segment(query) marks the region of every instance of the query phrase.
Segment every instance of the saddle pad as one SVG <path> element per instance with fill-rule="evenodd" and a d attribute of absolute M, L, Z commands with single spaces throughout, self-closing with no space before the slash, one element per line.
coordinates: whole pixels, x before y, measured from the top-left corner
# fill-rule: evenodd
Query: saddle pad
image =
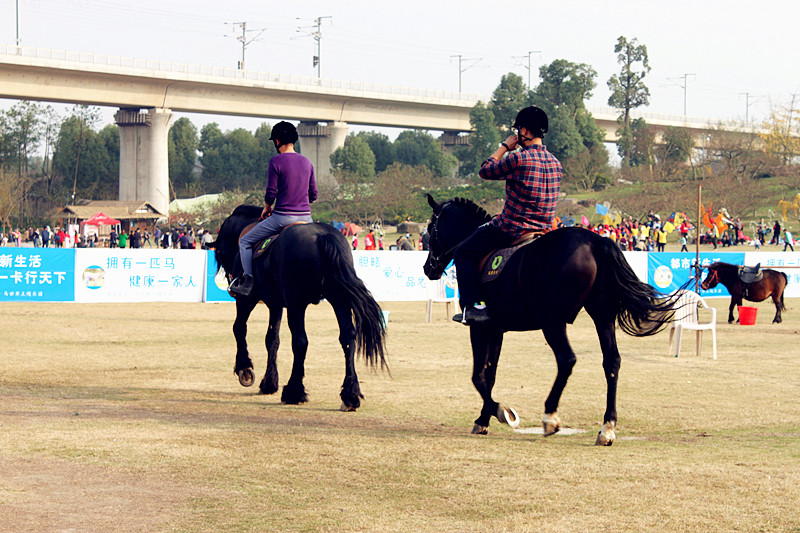
<path fill-rule="evenodd" d="M 481 263 L 481 274 L 482 272 L 481 282 L 484 283 L 495 280 L 500 274 L 511 256 L 519 249 L 531 243 L 542 235 L 537 233 L 531 238 L 527 239 L 523 242 L 514 246 L 497 250 L 489 254 Z"/>

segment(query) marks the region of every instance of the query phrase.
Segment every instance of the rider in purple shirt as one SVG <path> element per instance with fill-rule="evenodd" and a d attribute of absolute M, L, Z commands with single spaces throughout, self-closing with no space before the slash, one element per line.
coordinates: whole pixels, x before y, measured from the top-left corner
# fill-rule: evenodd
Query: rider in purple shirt
<path fill-rule="evenodd" d="M 313 166 L 306 157 L 294 151 L 294 144 L 298 139 L 296 128 L 290 123 L 282 121 L 274 126 L 270 137 L 279 153 L 270 160 L 269 164 L 265 203 L 260 222 L 240 239 L 240 257 L 244 273 L 231 284 L 229 291 L 234 295 L 250 296 L 253 287 L 252 264 L 253 247 L 267 237 L 280 232 L 282 228 L 296 222 L 313 222 L 309 205 L 316 200 L 318 193 Z"/>

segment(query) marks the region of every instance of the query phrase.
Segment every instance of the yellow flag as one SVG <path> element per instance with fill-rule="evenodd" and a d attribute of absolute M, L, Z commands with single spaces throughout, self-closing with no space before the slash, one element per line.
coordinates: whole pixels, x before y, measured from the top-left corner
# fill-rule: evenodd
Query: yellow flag
<path fill-rule="evenodd" d="M 674 218 L 674 224 L 675 226 L 679 226 L 683 223 L 684 219 L 681 213 L 676 213 L 675 217 Z"/>
<path fill-rule="evenodd" d="M 663 228 L 666 233 L 670 233 L 675 230 L 675 226 L 669 221 L 664 224 Z"/>
<path fill-rule="evenodd" d="M 619 225 L 621 224 L 622 220 L 621 214 L 618 211 L 615 215 L 614 220 L 614 225 L 620 226 Z"/>

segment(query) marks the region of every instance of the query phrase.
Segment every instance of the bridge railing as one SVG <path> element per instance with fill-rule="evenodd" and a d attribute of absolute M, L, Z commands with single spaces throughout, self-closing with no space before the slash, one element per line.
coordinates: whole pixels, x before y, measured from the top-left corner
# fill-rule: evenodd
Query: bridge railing
<path fill-rule="evenodd" d="M 441 90 L 415 88 L 376 83 L 317 78 L 308 76 L 239 69 L 219 66 L 203 65 L 102 54 L 33 47 L 0 44 L 0 56 L 11 56 L 104 66 L 201 76 L 229 78 L 259 82 L 312 87 L 319 87 L 368 93 L 378 93 L 429 99 L 458 101 L 464 103 L 475 103 L 482 98 L 477 95 L 457 93 Z M 485 96 L 483 100 L 488 101 Z"/>

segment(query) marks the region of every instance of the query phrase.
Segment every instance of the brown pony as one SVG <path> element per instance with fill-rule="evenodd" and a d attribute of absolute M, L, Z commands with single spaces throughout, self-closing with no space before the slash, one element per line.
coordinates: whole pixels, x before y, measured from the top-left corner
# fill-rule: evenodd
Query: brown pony
<path fill-rule="evenodd" d="M 754 302 L 760 302 L 771 296 L 776 308 L 776 314 L 772 323 L 782 323 L 781 311 L 786 309 L 784 303 L 784 290 L 788 282 L 787 276 L 781 272 L 769 269 L 762 269 L 763 276 L 761 280 L 753 283 L 745 283 L 739 277 L 738 273 L 740 266 L 721 262 L 716 262 L 707 267 L 709 273 L 700 285 L 703 290 L 711 289 L 720 283 L 726 287 L 731 295 L 731 302 L 729 308 L 728 323 L 733 323 L 734 319 L 733 311 L 734 306 L 742 305 L 743 299 Z"/>

